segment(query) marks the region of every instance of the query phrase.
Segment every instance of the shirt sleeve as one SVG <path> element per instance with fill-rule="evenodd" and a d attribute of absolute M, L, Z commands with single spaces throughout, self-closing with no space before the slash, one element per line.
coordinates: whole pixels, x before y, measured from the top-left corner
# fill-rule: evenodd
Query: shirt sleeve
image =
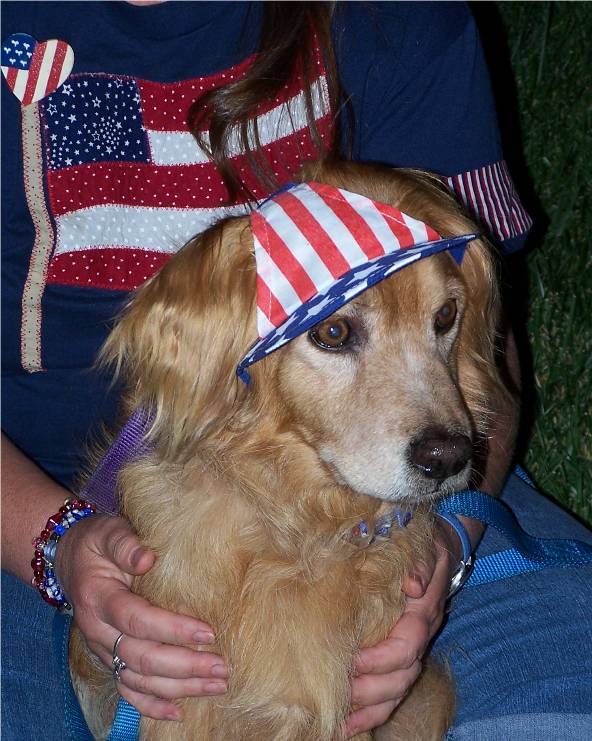
<path fill-rule="evenodd" d="M 345 126 L 344 142 L 349 141 L 354 159 L 425 169 L 438 173 L 507 253 L 522 247 L 532 223 L 520 201 L 503 157 L 491 87 L 475 23 L 467 6 L 459 2 L 343 3 L 335 21 L 335 43 L 340 77 L 353 111 L 354 122 L 353 133 Z"/>

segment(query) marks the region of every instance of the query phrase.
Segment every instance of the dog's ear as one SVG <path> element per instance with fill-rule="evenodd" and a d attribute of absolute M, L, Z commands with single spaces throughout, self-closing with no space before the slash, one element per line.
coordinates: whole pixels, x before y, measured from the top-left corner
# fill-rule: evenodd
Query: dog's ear
<path fill-rule="evenodd" d="M 465 251 L 460 268 L 467 290 L 467 306 L 461 326 L 457 351 L 459 384 L 480 436 L 485 437 L 489 434 L 493 418 L 497 411 L 507 406 L 510 394 L 502 381 L 496 362 L 496 342 L 501 324 L 501 305 L 499 297 L 495 249 L 481 237 L 471 242 Z M 452 193 L 437 176 L 424 172 L 409 170 L 389 171 L 373 166 L 372 182 L 377 198 L 383 198 L 405 212 L 428 223 L 444 237 L 484 231 L 464 211 Z"/>
<path fill-rule="evenodd" d="M 479 238 L 469 243 L 464 253 L 460 268 L 466 288 L 467 304 L 460 329 L 457 351 L 459 385 L 471 413 L 480 437 L 486 438 L 491 431 L 491 426 L 497 411 L 507 405 L 509 394 L 501 378 L 496 360 L 496 342 L 501 326 L 501 305 L 498 288 L 498 268 L 495 250 L 485 238 Z M 394 178 L 400 193 L 400 209 L 411 215 L 420 218 L 437 230 L 443 237 L 483 232 L 483 228 L 474 222 L 461 207 L 452 193 L 437 176 L 422 172 L 401 170 L 395 173 Z"/>
<path fill-rule="evenodd" d="M 255 305 L 255 264 L 252 252 L 252 238 L 248 218 L 235 218 L 219 223 L 189 243 L 165 265 L 163 269 L 137 291 L 103 348 L 101 362 L 111 365 L 127 388 L 126 398 L 127 412 L 139 407 L 150 409 L 155 414 L 151 434 L 156 445 L 165 449 L 168 457 L 173 459 L 187 455 L 189 446 L 227 421 L 245 393 L 245 385 L 236 378 L 236 367 L 256 337 Z"/>
<path fill-rule="evenodd" d="M 467 305 L 460 329 L 458 348 L 458 363 L 459 383 L 471 412 L 480 436 L 484 438 L 490 434 L 496 412 L 506 406 L 509 393 L 502 380 L 496 360 L 496 346 L 501 324 L 501 312 L 495 261 L 492 247 L 483 238 L 472 242 L 465 252 L 461 267 L 467 290 Z"/>

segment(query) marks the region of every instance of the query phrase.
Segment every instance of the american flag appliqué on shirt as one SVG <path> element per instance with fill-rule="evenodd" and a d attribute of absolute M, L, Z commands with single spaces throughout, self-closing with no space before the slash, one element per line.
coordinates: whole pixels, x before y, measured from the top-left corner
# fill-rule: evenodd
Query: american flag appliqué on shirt
<path fill-rule="evenodd" d="M 214 164 L 197 144 L 186 123 L 189 106 L 204 93 L 242 74 L 251 60 L 247 60 L 236 67 L 209 77 L 168 84 L 109 74 L 72 74 L 60 89 L 40 102 L 50 209 L 55 225 L 55 244 L 48 272 L 47 283 L 127 290 L 135 288 L 156 272 L 184 243 L 224 216 L 247 213 L 246 199 L 231 207 L 226 206 L 227 192 Z M 303 161 L 319 156 L 307 127 L 301 77 L 295 76 L 274 100 L 270 100 L 259 110 L 258 123 L 261 143 L 279 182 L 289 181 Z M 330 137 L 331 117 L 324 74 L 321 68 L 313 88 L 314 112 L 322 139 Z M 270 193 L 249 173 L 250 169 L 237 137 L 231 144 L 233 162 L 258 200 Z"/>
<path fill-rule="evenodd" d="M 238 366 L 237 373 L 244 382 L 249 383 L 248 366 L 268 355 L 323 320 L 364 291 L 403 267 L 443 250 L 450 250 L 459 264 L 468 242 L 476 238 L 476 233 L 445 239 L 428 225 L 386 204 L 331 186 L 312 182 L 291 186 L 268 199 L 250 216 L 257 269 L 257 327 L 259 339 Z"/>

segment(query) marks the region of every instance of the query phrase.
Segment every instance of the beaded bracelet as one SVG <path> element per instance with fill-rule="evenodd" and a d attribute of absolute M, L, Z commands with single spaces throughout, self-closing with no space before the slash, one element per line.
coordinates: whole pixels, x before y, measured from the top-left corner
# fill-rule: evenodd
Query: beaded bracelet
<path fill-rule="evenodd" d="M 58 581 L 53 568 L 57 546 L 60 539 L 72 525 L 96 512 L 96 506 L 83 500 L 75 498 L 70 498 L 65 500 L 64 504 L 57 513 L 51 516 L 39 536 L 32 541 L 35 550 L 31 564 L 33 571 L 32 585 L 37 588 L 42 598 L 49 604 L 58 608 L 61 612 L 72 613 L 72 608 L 65 595 Z"/>

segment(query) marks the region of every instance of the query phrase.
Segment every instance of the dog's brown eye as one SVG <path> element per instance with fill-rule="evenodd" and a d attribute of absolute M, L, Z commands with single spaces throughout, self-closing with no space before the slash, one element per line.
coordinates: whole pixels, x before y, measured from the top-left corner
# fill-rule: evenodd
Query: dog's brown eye
<path fill-rule="evenodd" d="M 454 324 L 457 313 L 457 307 L 456 300 L 450 298 L 438 311 L 435 317 L 434 324 L 435 330 L 437 334 L 443 334 L 449 331 Z"/>
<path fill-rule="evenodd" d="M 351 328 L 348 322 L 342 318 L 337 319 L 330 319 L 315 326 L 309 332 L 310 339 L 318 346 L 327 350 L 338 350 L 348 343 L 351 335 Z"/>

